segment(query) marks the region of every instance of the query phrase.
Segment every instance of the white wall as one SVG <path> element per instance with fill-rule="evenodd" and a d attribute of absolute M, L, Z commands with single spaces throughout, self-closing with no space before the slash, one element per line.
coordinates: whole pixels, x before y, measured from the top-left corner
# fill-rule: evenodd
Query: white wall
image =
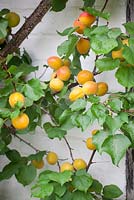
<path fill-rule="evenodd" d="M 67 7 L 63 12 L 57 13 L 51 12 L 46 15 L 42 21 L 34 30 L 30 35 L 28 39 L 23 42 L 22 47 L 26 48 L 32 57 L 35 65 L 39 65 L 41 70 L 37 73 L 37 77 L 42 73 L 42 69 L 43 64 L 45 64 L 48 57 L 56 54 L 56 48 L 58 44 L 62 42 L 65 39 L 56 34 L 56 30 L 62 31 L 67 27 L 71 26 L 74 20 L 80 13 L 79 8 L 82 4 L 82 0 L 71 0 Z M 89 171 L 93 176 L 101 181 L 105 184 L 117 184 L 125 193 L 125 166 L 123 160 L 118 168 L 112 165 L 111 161 L 108 156 L 103 154 L 102 156 L 96 154 L 94 161 L 98 163 L 92 165 Z M 57 152 L 60 158 L 69 158 L 69 153 L 64 141 L 58 141 L 57 139 L 49 140 L 42 130 L 38 130 L 35 135 L 27 135 L 23 137 L 31 142 L 38 148 L 42 150 L 46 149 L 51 150 Z M 30 187 L 24 187 L 17 183 L 16 179 L 14 177 L 9 180 L 1 182 L 0 185 L 0 200 L 26 200 L 35 199 L 30 197 Z M 91 153 L 91 152 L 85 148 L 85 144 L 81 141 L 87 138 L 90 133 L 89 129 L 85 133 L 81 133 L 79 129 L 74 129 L 69 132 L 67 137 L 70 143 L 74 150 L 75 157 L 83 157 L 87 162 Z M 0 0 L 0 6 L 9 8 L 14 11 L 20 13 L 22 21 L 20 22 L 23 23 L 24 21 L 23 16 L 28 16 L 33 10 L 40 1 L 38 0 Z M 122 29 L 121 24 L 125 22 L 125 0 L 113 0 L 108 2 L 108 11 L 112 12 L 112 14 L 110 22 L 110 26 L 121 26 Z M 107 72 L 97 78 L 97 80 L 102 80 L 108 82 L 109 84 L 110 91 L 116 90 L 120 90 L 121 88 L 114 79 L 110 77 L 112 73 Z M 19 149 L 23 155 L 26 155 L 34 152 L 24 144 L 21 143 L 17 140 L 15 138 L 12 147 Z M 91 69 L 93 64 L 92 63 L 92 57 L 83 61 L 83 68 Z M 0 170 L 7 161 L 4 157 L 0 157 Z M 99 8 L 105 0 L 99 0 L 97 6 Z M 46 169 L 49 167 L 46 162 Z M 125 197 L 122 197 L 121 200 L 125 200 Z M 48 120 L 45 116 L 44 121 Z M 42 80 L 46 80 L 44 76 Z M 50 75 L 50 70 L 47 74 Z M 53 169 L 56 167 L 50 167 Z"/>

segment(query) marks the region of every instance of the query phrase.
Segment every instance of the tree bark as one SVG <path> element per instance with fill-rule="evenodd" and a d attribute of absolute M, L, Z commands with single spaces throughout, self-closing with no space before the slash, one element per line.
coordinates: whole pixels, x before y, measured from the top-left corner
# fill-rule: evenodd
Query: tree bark
<path fill-rule="evenodd" d="M 14 52 L 18 49 L 21 44 L 28 36 L 35 27 L 42 19 L 48 10 L 50 9 L 51 5 L 51 0 L 42 0 L 35 10 L 33 12 L 28 18 L 26 18 L 25 22 L 22 26 L 18 31 L 17 33 L 13 35 L 13 37 L 7 45 L 2 50 L 0 53 L 0 57 L 5 57 L 9 54 Z"/>
<path fill-rule="evenodd" d="M 134 200 L 134 149 L 129 149 L 126 154 L 126 200 Z M 132 21 L 134 21 L 134 0 L 127 0 L 126 13 L 126 20 L 127 22 Z"/>

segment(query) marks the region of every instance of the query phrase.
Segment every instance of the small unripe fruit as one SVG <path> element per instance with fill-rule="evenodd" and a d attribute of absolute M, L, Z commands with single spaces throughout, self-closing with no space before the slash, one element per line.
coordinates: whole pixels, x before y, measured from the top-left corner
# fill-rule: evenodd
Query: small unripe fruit
<path fill-rule="evenodd" d="M 57 56 L 52 56 L 48 58 L 47 61 L 47 62 L 49 66 L 50 67 L 55 70 L 59 69 L 63 64 L 63 63 L 62 59 Z"/>
<path fill-rule="evenodd" d="M 96 148 L 97 147 L 93 144 L 92 139 L 91 137 L 86 140 L 86 145 L 89 150 L 95 150 Z"/>
<path fill-rule="evenodd" d="M 32 160 L 32 165 L 37 169 L 42 169 L 44 166 L 44 161 L 42 160 L 38 161 L 36 160 Z"/>
<path fill-rule="evenodd" d="M 60 167 L 60 171 L 62 172 L 67 171 L 73 171 L 74 169 L 72 164 L 68 162 L 63 163 Z"/>
<path fill-rule="evenodd" d="M 79 21 L 82 23 L 86 26 L 91 26 L 92 23 L 93 25 L 94 21 L 95 23 L 96 17 L 92 15 L 87 12 L 82 12 L 79 16 Z"/>
<path fill-rule="evenodd" d="M 94 78 L 93 73 L 87 70 L 81 70 L 77 75 L 77 79 L 78 83 L 82 85 L 88 81 L 93 81 Z"/>
<path fill-rule="evenodd" d="M 15 27 L 19 24 L 20 20 L 20 18 L 18 14 L 14 12 L 11 12 L 7 13 L 5 17 L 8 21 L 8 26 L 11 27 Z"/>
<path fill-rule="evenodd" d="M 98 87 L 96 95 L 98 96 L 102 96 L 106 94 L 108 90 L 108 86 L 107 83 L 103 82 L 98 82 L 97 85 Z"/>
<path fill-rule="evenodd" d="M 73 165 L 74 169 L 78 170 L 82 169 L 86 169 L 87 165 L 85 161 L 82 159 L 75 159 L 73 163 Z"/>
<path fill-rule="evenodd" d="M 84 83 L 82 88 L 85 95 L 93 95 L 97 93 L 97 89 L 98 89 L 97 83 L 93 81 L 86 81 L 88 82 Z"/>
<path fill-rule="evenodd" d="M 47 162 L 51 165 L 55 165 L 57 163 L 58 159 L 58 157 L 56 153 L 54 152 L 49 152 L 46 157 Z"/>
<path fill-rule="evenodd" d="M 76 30 L 77 33 L 82 34 L 84 33 L 84 29 L 87 27 L 77 19 L 78 20 L 75 20 L 73 24 L 74 28 L 78 28 Z"/>
<path fill-rule="evenodd" d="M 90 48 L 90 43 L 88 39 L 81 38 L 78 42 L 76 46 L 78 52 L 83 55 L 88 53 Z"/>
<path fill-rule="evenodd" d="M 84 97 L 84 93 L 81 87 L 77 87 L 73 88 L 73 89 L 70 93 L 69 97 L 70 101 L 75 101 L 80 98 L 83 98 Z"/>
<path fill-rule="evenodd" d="M 51 80 L 49 84 L 50 89 L 55 92 L 58 92 L 62 90 L 64 86 L 64 85 L 63 81 L 58 78 L 55 78 Z"/>
<path fill-rule="evenodd" d="M 57 70 L 56 73 L 58 78 L 63 81 L 67 81 L 70 77 L 71 76 L 71 72 L 68 66 L 63 66 Z"/>

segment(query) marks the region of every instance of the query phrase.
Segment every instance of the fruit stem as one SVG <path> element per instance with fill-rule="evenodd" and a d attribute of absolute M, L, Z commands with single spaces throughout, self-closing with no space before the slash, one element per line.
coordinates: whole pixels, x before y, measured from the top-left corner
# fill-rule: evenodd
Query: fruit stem
<path fill-rule="evenodd" d="M 72 150 L 73 150 L 70 145 L 67 139 L 66 138 L 65 136 L 64 139 L 68 147 L 72 161 L 74 161 Z"/>
<path fill-rule="evenodd" d="M 95 149 L 94 151 L 93 151 L 87 166 L 86 169 L 86 171 L 88 171 L 90 166 L 91 166 L 92 163 L 93 165 L 93 159 L 95 155 L 96 151 Z"/>

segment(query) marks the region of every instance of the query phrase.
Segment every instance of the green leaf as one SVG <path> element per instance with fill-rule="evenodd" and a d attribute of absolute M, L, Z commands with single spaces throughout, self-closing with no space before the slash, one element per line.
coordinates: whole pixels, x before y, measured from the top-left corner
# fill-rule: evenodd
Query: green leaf
<path fill-rule="evenodd" d="M 95 192 L 97 194 L 101 194 L 103 187 L 103 185 L 97 180 L 93 179 L 93 181 L 91 187 L 87 190 L 90 192 Z"/>
<path fill-rule="evenodd" d="M 78 115 L 78 117 L 76 117 L 77 126 L 80 127 L 81 127 L 82 131 L 85 131 L 88 127 L 90 125 L 94 122 L 95 118 L 91 111 L 92 110 L 88 110 L 86 113 Z"/>
<path fill-rule="evenodd" d="M 83 99 L 79 99 L 77 100 L 70 105 L 69 107 L 70 107 L 72 111 L 79 111 L 85 109 L 86 109 L 87 102 L 85 102 L 87 101 Z"/>
<path fill-rule="evenodd" d="M 2 118 L 6 118 L 10 116 L 11 113 L 9 109 L 7 108 L 0 108 L 0 115 Z"/>
<path fill-rule="evenodd" d="M 16 178 L 18 181 L 19 182 L 25 186 L 30 184 L 35 178 L 36 177 L 36 173 L 37 173 L 35 168 L 31 163 L 30 165 L 26 165 L 20 166 L 22 167 L 18 169 L 20 170 L 16 173 L 15 177 L 16 175 Z"/>
<path fill-rule="evenodd" d="M 99 96 L 89 95 L 91 96 L 88 96 L 86 100 L 92 103 L 99 103 L 100 101 L 100 100 Z"/>
<path fill-rule="evenodd" d="M 132 147 L 134 147 L 134 122 L 133 121 L 129 121 L 128 125 L 127 122 L 125 125 L 124 123 L 121 129 L 130 140 L 132 144 Z"/>
<path fill-rule="evenodd" d="M 96 0 L 83 0 L 84 2 L 84 7 L 90 6 L 91 7 L 94 5 Z"/>
<path fill-rule="evenodd" d="M 81 69 L 81 66 L 80 55 L 76 50 L 75 48 L 75 51 L 73 53 L 73 59 L 71 63 L 70 69 L 72 73 L 72 75 L 75 75 L 76 76 Z"/>
<path fill-rule="evenodd" d="M 68 58 L 74 51 L 76 44 L 79 39 L 78 36 L 74 35 L 72 35 L 67 39 L 69 40 L 64 41 L 59 47 L 58 45 L 57 51 L 59 56 L 61 57 L 65 56 L 63 57 Z"/>
<path fill-rule="evenodd" d="M 102 146 L 102 151 L 108 153 L 111 157 L 113 164 L 118 165 L 120 161 L 124 156 L 126 152 L 126 151 L 131 144 L 130 140 L 124 135 L 120 134 L 115 134 L 117 135 L 112 135 L 107 138 L 104 142 Z"/>
<path fill-rule="evenodd" d="M 93 200 L 93 196 L 92 198 L 91 194 L 82 192 L 80 191 L 76 191 L 72 193 L 72 197 L 71 200 L 77 200 L 75 199 L 80 200 Z"/>
<path fill-rule="evenodd" d="M 15 118 L 20 114 L 20 110 L 18 109 L 17 109 L 11 113 L 10 116 L 11 120 L 13 118 Z"/>
<path fill-rule="evenodd" d="M 22 60 L 26 63 L 30 65 L 32 64 L 32 60 L 30 56 L 26 50 L 24 49 L 23 55 L 22 56 Z"/>
<path fill-rule="evenodd" d="M 43 127 L 46 132 L 47 133 L 49 138 L 52 139 L 57 138 L 61 139 L 66 135 L 66 131 L 61 129 L 61 128 L 56 126 L 52 126 L 51 123 L 48 122 L 44 124 Z"/>
<path fill-rule="evenodd" d="M 126 61 L 132 65 L 134 65 L 134 54 L 133 56 L 134 52 L 134 46 L 133 42 L 134 44 L 134 39 L 130 38 L 132 39 L 129 39 L 129 46 L 124 45 L 126 46 L 124 46 L 122 54 Z M 129 66 L 128 68 L 130 68 Z"/>
<path fill-rule="evenodd" d="M 57 12 L 63 10 L 66 6 L 66 2 L 67 4 L 68 0 L 61 0 L 63 1 L 59 0 L 52 0 L 52 10 Z"/>
<path fill-rule="evenodd" d="M 106 113 L 107 109 L 106 108 L 103 104 L 99 103 L 101 104 L 93 104 L 91 107 L 91 111 L 95 117 L 96 118 L 97 118 L 100 125 L 101 125 L 105 122 L 107 114 Z"/>
<path fill-rule="evenodd" d="M 29 80 L 27 84 L 26 83 L 23 89 L 25 96 L 34 101 L 35 101 L 39 100 L 43 95 L 44 97 L 44 92 L 42 88 L 42 86 L 39 80 L 38 79 L 34 79 L 34 78 L 30 80 Z"/>
<path fill-rule="evenodd" d="M 115 99 L 109 99 L 108 105 L 109 105 L 114 112 L 118 112 L 121 111 L 122 107 L 122 101 L 119 99 L 117 98 L 113 98 Z"/>
<path fill-rule="evenodd" d="M 0 129 L 1 129 L 4 123 L 4 121 L 1 117 L 0 119 Z"/>
<path fill-rule="evenodd" d="M 93 136 L 93 144 L 95 144 L 96 148 L 100 154 L 101 152 L 102 154 L 102 148 L 101 148 L 103 143 L 104 143 L 105 140 L 109 137 L 110 133 L 103 130 L 99 130 L 101 131 L 96 131 L 98 132 L 94 135 Z"/>
<path fill-rule="evenodd" d="M 89 174 L 82 170 L 79 171 L 78 170 L 73 178 L 72 182 L 72 186 L 73 185 L 75 189 L 85 192 L 87 192 L 88 188 L 92 185 L 93 180 L 91 176 Z"/>
<path fill-rule="evenodd" d="M 60 127 L 62 130 L 69 130 L 73 128 L 74 126 L 72 119 L 73 116 L 74 118 L 75 114 L 76 113 L 74 113 L 70 110 L 67 110 L 63 111 L 64 112 L 60 115 L 59 119 Z"/>
<path fill-rule="evenodd" d="M 125 87 L 127 87 L 129 89 L 134 86 L 134 80 L 133 76 L 134 72 L 134 68 L 132 67 L 122 66 L 124 67 L 121 67 L 117 70 L 115 75 L 119 83 Z"/>
<path fill-rule="evenodd" d="M 122 121 L 119 115 L 118 115 L 114 117 L 110 116 L 107 116 L 105 123 L 112 133 L 114 133 L 119 129 L 120 129 L 122 125 L 124 122 L 125 121 Z"/>
<path fill-rule="evenodd" d="M 13 149 L 14 150 L 10 150 L 6 152 L 6 155 L 9 160 L 13 162 L 17 162 L 21 160 L 21 156 L 19 152 L 17 150 Z"/>
<path fill-rule="evenodd" d="M 32 154 L 28 156 L 28 160 L 34 160 L 41 161 L 46 153 L 46 151 L 40 151 L 35 154 Z"/>
<path fill-rule="evenodd" d="M 7 33 L 8 21 L 4 19 L 0 19 L 0 39 L 5 38 L 7 35 Z"/>
<path fill-rule="evenodd" d="M 1 18 L 4 14 L 5 15 L 11 11 L 9 9 L 5 9 L 5 8 L 1 10 L 0 12 L 0 16 Z"/>
<path fill-rule="evenodd" d="M 105 187 L 104 185 L 103 191 L 104 197 L 112 199 L 110 198 L 116 198 L 120 197 L 123 193 L 120 189 L 120 188 L 115 185 L 106 185 Z"/>
<path fill-rule="evenodd" d="M 124 24 L 123 24 L 126 29 L 127 32 L 131 35 L 133 35 L 134 33 L 134 22 L 128 22 Z"/>
<path fill-rule="evenodd" d="M 41 187 L 38 186 L 34 188 L 32 188 L 32 195 L 33 197 L 42 198 L 40 199 L 44 198 L 43 199 L 51 195 L 52 194 L 54 189 L 53 184 L 47 184 L 43 185 L 39 186 Z"/>
<path fill-rule="evenodd" d="M 109 30 L 108 27 L 103 25 L 103 26 L 94 27 L 90 28 L 85 28 L 84 31 L 84 35 L 90 38 L 91 37 L 94 35 L 100 35 L 108 33 Z"/>
<path fill-rule="evenodd" d="M 92 14 L 94 16 L 98 16 L 107 20 L 110 18 L 110 13 L 106 12 L 102 12 L 90 7 L 88 7 L 84 9 L 88 12 L 90 13 L 88 14 Z"/>
<path fill-rule="evenodd" d="M 66 191 L 66 186 L 64 185 L 61 186 L 60 184 L 54 184 L 54 193 L 60 197 L 62 197 Z"/>
<path fill-rule="evenodd" d="M 7 145 L 11 143 L 12 137 L 10 133 L 8 128 L 2 127 L 1 130 L 0 136 L 5 143 Z"/>
<path fill-rule="evenodd" d="M 97 54 L 107 54 L 113 49 L 118 46 L 118 44 L 116 40 L 117 39 L 111 38 L 110 39 L 107 35 L 103 34 L 104 35 L 96 35 L 92 37 L 91 38 L 91 49 Z"/>
<path fill-rule="evenodd" d="M 21 165 L 22 164 L 18 163 L 11 162 L 3 168 L 2 172 L 0 172 L 0 181 L 2 181 L 2 180 L 11 178 L 14 174 L 18 172 L 18 170 Z"/>
<path fill-rule="evenodd" d="M 110 58 L 105 58 L 99 59 L 96 61 L 96 65 L 100 72 L 113 70 L 119 66 L 120 62 L 120 60 L 118 59 L 113 60 L 113 59 L 109 57 Z"/>
<path fill-rule="evenodd" d="M 115 38 L 116 39 L 119 35 L 120 37 L 121 32 L 121 29 L 119 28 L 111 28 L 108 33 L 109 38 Z"/>
<path fill-rule="evenodd" d="M 62 36 L 67 36 L 68 34 L 68 36 L 72 34 L 74 31 L 75 33 L 76 28 L 70 27 L 66 29 L 62 32 L 57 31 L 58 34 Z"/>

